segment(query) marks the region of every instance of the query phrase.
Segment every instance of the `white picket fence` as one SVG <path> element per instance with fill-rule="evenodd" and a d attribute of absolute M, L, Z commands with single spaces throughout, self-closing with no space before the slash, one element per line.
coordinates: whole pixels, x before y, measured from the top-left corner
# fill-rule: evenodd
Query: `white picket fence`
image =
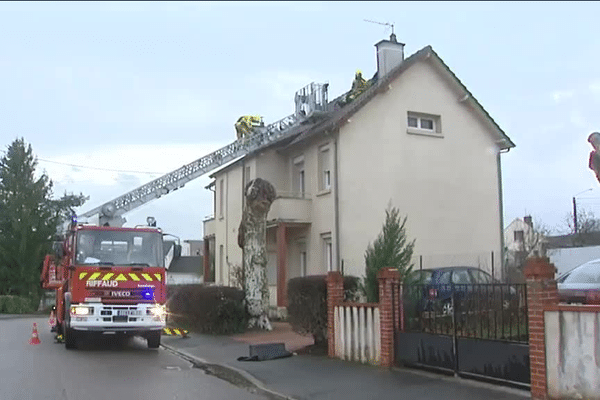
<path fill-rule="evenodd" d="M 353 304 L 349 305 L 335 306 L 334 336 L 336 357 L 347 360 L 378 365 L 379 363 L 381 351 L 380 336 L 380 315 L 378 306 L 373 304 Z"/>

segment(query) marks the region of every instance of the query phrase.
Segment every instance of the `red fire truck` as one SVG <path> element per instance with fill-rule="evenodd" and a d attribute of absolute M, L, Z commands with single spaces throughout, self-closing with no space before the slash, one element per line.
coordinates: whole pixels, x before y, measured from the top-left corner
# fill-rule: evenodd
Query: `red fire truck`
<path fill-rule="evenodd" d="M 166 275 L 163 251 L 163 235 L 160 229 L 149 227 L 130 228 L 88 225 L 73 223 L 55 254 L 46 256 L 43 267 L 41 282 L 43 288 L 56 290 L 56 332 L 63 337 L 67 349 L 77 348 L 77 340 L 84 336 L 96 334 L 146 337 L 149 348 L 159 348 L 161 332 L 166 322 Z"/>

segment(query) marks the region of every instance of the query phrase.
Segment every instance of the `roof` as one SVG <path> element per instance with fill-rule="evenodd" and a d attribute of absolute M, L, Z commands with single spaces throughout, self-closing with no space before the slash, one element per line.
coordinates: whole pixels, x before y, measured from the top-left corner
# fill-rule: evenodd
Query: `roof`
<path fill-rule="evenodd" d="M 449 75 L 452 79 L 464 92 L 476 111 L 486 120 L 497 133 L 499 138 L 497 142 L 502 151 L 516 146 L 512 141 L 466 87 L 450 69 L 430 46 L 426 46 L 406 59 L 380 79 L 376 73 L 372 79 L 373 85 L 353 101 L 341 107 L 339 101 L 350 92 L 345 93 L 328 103 L 329 112 L 319 120 L 308 122 L 295 127 L 283 138 L 247 154 L 236 161 L 217 170 L 209 176 L 213 178 L 220 172 L 240 163 L 245 159 L 274 146 L 282 146 L 293 145 L 304 141 L 319 134 L 333 131 L 341 126 L 354 114 L 358 111 L 379 93 L 386 91 L 389 84 L 416 63 L 430 58 L 438 63 Z"/>
<path fill-rule="evenodd" d="M 359 110 L 378 94 L 386 90 L 390 83 L 417 62 L 431 58 L 439 63 L 453 79 L 460 88 L 465 91 L 477 111 L 481 113 L 483 117 L 489 121 L 492 126 L 498 133 L 500 138 L 499 143 L 501 149 L 509 149 L 516 146 L 511 140 L 463 84 L 430 46 L 426 46 L 406 59 L 386 75 L 380 79 L 378 78 L 374 84 L 356 99 L 352 102 L 333 112 L 329 118 L 313 130 L 304 133 L 295 139 L 292 144 L 297 143 L 322 132 L 331 131 L 337 128 L 345 123 L 345 121 Z"/>
<path fill-rule="evenodd" d="M 202 266 L 203 256 L 183 256 L 173 260 L 169 268 L 168 273 L 194 273 L 198 275 L 202 275 Z"/>
<path fill-rule="evenodd" d="M 547 237 L 547 249 L 573 248 L 580 247 L 595 246 L 600 245 L 600 232 L 590 232 L 588 233 L 570 234 L 566 235 L 550 236 Z"/>

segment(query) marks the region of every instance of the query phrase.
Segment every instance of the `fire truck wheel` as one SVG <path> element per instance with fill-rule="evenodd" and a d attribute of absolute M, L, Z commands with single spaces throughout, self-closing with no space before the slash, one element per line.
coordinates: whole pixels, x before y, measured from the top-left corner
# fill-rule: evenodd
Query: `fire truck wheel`
<path fill-rule="evenodd" d="M 77 339 L 74 330 L 67 328 L 65 329 L 64 340 L 66 349 L 76 349 L 77 347 Z"/>
<path fill-rule="evenodd" d="M 148 348 L 154 349 L 159 348 L 160 344 L 161 337 L 161 333 L 162 332 L 159 331 L 155 332 L 150 332 L 147 336 L 147 340 Z"/>

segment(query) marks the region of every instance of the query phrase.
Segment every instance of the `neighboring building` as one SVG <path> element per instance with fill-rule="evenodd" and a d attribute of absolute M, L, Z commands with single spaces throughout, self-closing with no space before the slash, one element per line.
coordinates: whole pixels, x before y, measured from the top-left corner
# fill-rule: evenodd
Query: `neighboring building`
<path fill-rule="evenodd" d="M 548 237 L 548 256 L 550 260 L 555 266 L 557 270 L 557 277 L 584 263 L 596 259 L 600 259 L 600 232 L 590 232 L 588 233 L 583 233 L 555 236 Z"/>
<path fill-rule="evenodd" d="M 504 240 L 506 252 L 505 255 L 519 253 L 523 253 L 525 257 L 529 257 L 535 254 L 542 255 L 547 244 L 548 239 L 543 234 L 543 232 L 536 231 L 533 226 L 532 216 L 525 216 L 523 219 L 517 218 L 512 221 L 507 227 L 504 232 Z"/>
<path fill-rule="evenodd" d="M 196 284 L 204 282 L 202 274 L 202 256 L 181 256 L 171 262 L 170 266 L 167 272 L 167 285 Z"/>
<path fill-rule="evenodd" d="M 404 60 L 404 45 L 392 37 L 377 43 L 377 72 L 371 82 L 371 87 L 347 104 L 343 104 L 344 95 L 326 104 L 326 111 L 298 126 L 290 136 L 252 153 L 211 174 L 214 182 L 206 188 L 215 191 L 214 217 L 204 221 L 205 249 L 214 249 L 216 283 L 228 285 L 231 281 L 230 267 L 242 264 L 242 251 L 236 243 L 244 203 L 243 186 L 252 179 L 260 177 L 275 185 L 277 196 L 268 215 L 267 229 L 268 275 L 272 305 L 285 306 L 287 280 L 297 276 L 321 274 L 337 269 L 347 275 L 364 276 L 364 252 L 380 233 L 385 217 L 386 207 L 390 204 L 408 216 L 407 232 L 410 239 L 416 238 L 415 265 L 424 268 L 448 265 L 483 265 L 488 270 L 501 264 L 503 244 L 501 172 L 500 153 L 508 151 L 514 144 L 440 58 L 429 45 Z M 302 113 L 297 104 L 302 93 L 297 92 L 296 113 Z M 316 89 L 327 90 L 325 84 Z"/>
<path fill-rule="evenodd" d="M 204 246 L 202 240 L 184 240 L 182 246 L 182 256 L 203 256 L 203 251 Z"/>
<path fill-rule="evenodd" d="M 526 259 L 535 255 L 544 256 L 547 246 L 547 237 L 539 230 L 534 229 L 532 217 L 527 215 L 523 219 L 519 218 L 514 219 L 504 230 L 504 242 L 505 246 L 504 257 L 504 269 L 503 273 L 504 277 L 513 282 L 524 282 L 524 276 L 522 272 Z"/>

